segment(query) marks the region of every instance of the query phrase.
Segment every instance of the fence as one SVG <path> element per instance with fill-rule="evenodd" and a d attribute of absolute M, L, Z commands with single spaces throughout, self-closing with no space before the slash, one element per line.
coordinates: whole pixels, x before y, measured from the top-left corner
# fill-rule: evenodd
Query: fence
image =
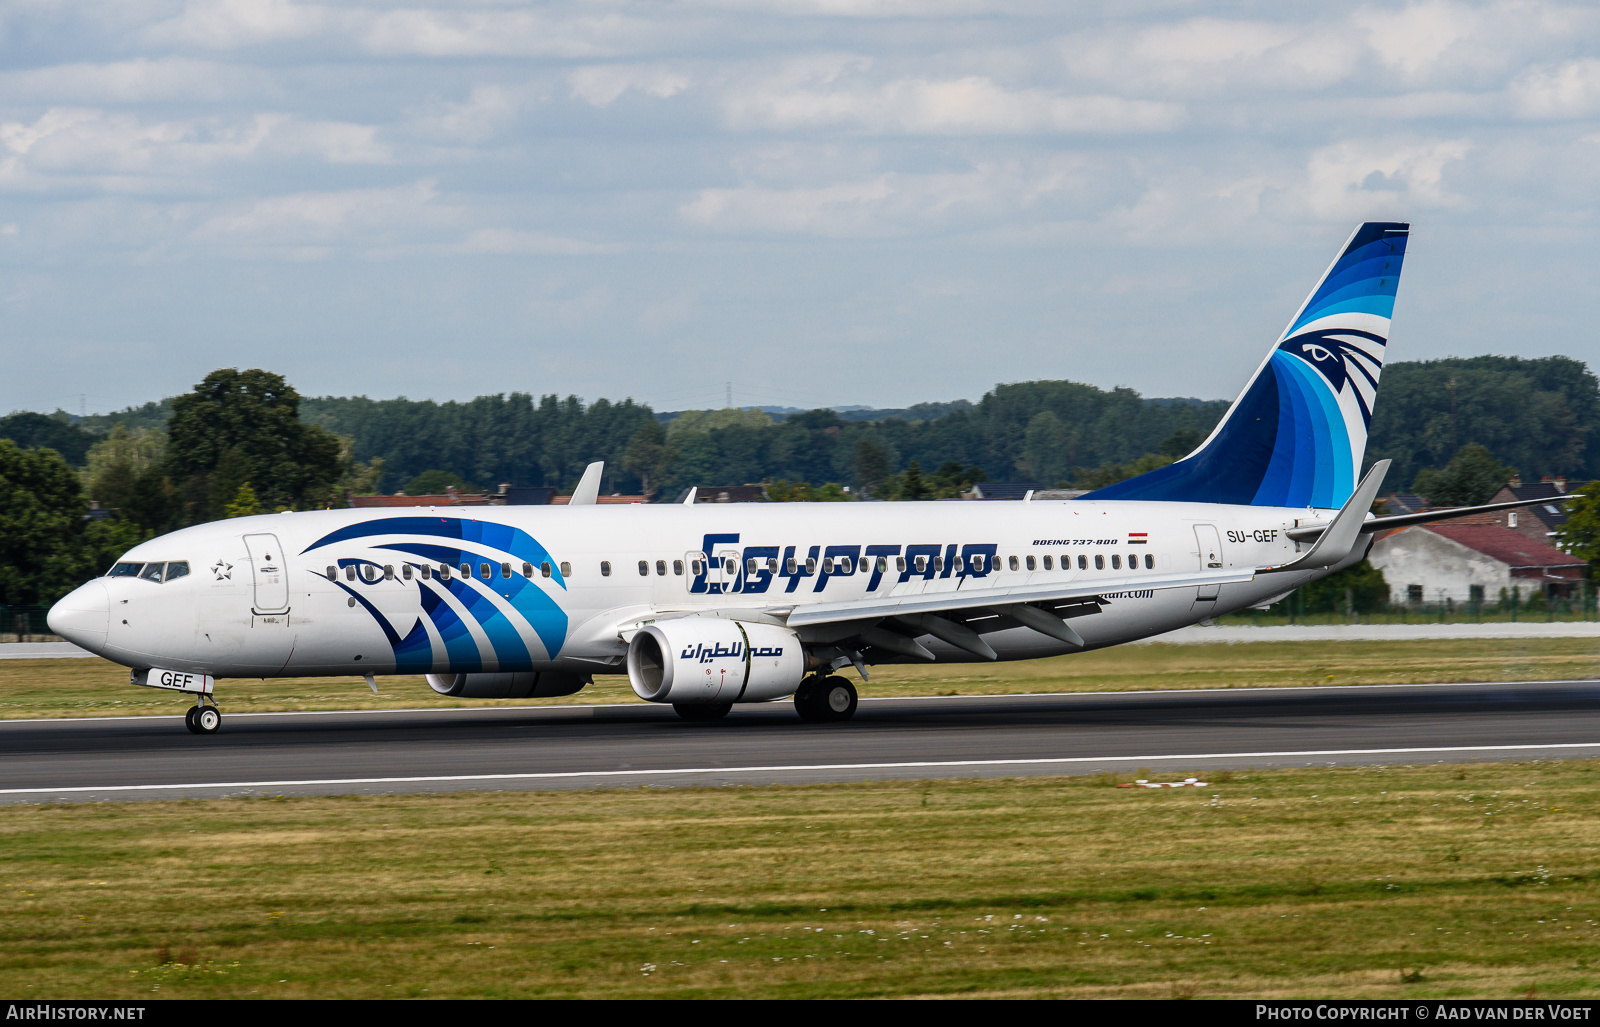
<path fill-rule="evenodd" d="M 13 642 L 54 640 L 56 636 L 51 634 L 47 622 L 48 607 L 39 606 L 25 607 L 8 607 L 0 606 L 0 642 Z"/>

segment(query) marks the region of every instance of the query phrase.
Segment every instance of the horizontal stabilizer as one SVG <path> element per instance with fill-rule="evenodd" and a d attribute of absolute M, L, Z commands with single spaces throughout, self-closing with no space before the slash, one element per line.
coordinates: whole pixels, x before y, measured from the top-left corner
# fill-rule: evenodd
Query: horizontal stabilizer
<path fill-rule="evenodd" d="M 1512 501 L 1508 502 L 1376 517 L 1364 521 L 1361 527 L 1361 533 L 1370 533 L 1482 514 L 1546 504 L 1565 503 L 1572 496 L 1561 496 Z M 1309 541 L 1318 537 L 1329 527 L 1325 523 L 1298 527 L 1289 530 L 1284 534 L 1298 542 Z"/>

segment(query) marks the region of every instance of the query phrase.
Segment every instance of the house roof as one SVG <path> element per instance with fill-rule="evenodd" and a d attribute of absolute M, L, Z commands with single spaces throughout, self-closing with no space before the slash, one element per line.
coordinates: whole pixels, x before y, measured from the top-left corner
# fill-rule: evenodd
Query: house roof
<path fill-rule="evenodd" d="M 1500 491 L 1520 500 L 1546 498 L 1559 499 L 1590 483 L 1583 481 L 1565 482 L 1565 489 L 1552 480 L 1504 485 Z M 1566 522 L 1568 516 L 1565 506 L 1555 503 L 1537 505 L 1527 508 L 1543 522 L 1548 530 L 1553 531 L 1559 528 Z M 1496 501 L 1502 497 L 1497 493 Z"/>
<path fill-rule="evenodd" d="M 1388 514 L 1401 514 L 1425 511 L 1431 508 L 1427 500 L 1420 496 L 1414 494 L 1394 493 L 1385 501 Z"/>
<path fill-rule="evenodd" d="M 1585 564 L 1568 554 L 1499 525 L 1442 523 L 1420 526 L 1420 530 L 1430 531 L 1490 557 L 1513 568 L 1530 568 L 1581 567 Z"/>

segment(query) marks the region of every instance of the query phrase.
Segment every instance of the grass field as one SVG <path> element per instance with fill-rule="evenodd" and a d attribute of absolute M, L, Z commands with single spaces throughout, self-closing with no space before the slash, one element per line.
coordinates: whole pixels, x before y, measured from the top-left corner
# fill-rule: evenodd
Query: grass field
<path fill-rule="evenodd" d="M 719 997 L 981 996 L 1180 997 L 1591 997 L 1600 991 L 1600 762 L 1234 772 L 1201 789 L 1120 789 L 1108 777 L 957 780 L 815 786 L 239 800 L 0 807 L 0 993 L 17 997 Z"/>
<path fill-rule="evenodd" d="M 871 682 L 860 686 L 862 696 L 1145 690 L 1152 689 L 1600 678 L 1600 641 L 1591 637 L 1457 640 L 1290 642 L 1180 645 L 1153 643 L 1027 662 L 928 666 L 893 665 L 871 669 Z M 128 685 L 127 670 L 100 659 L 0 660 L 0 719 L 181 713 L 192 701 L 182 696 Z M 417 676 L 379 678 L 380 695 L 373 695 L 361 678 L 226 680 L 217 685 L 217 698 L 225 712 L 320 710 L 484 705 L 484 701 L 438 697 Z M 611 676 L 573 696 L 544 703 L 637 702 L 624 678 Z"/>

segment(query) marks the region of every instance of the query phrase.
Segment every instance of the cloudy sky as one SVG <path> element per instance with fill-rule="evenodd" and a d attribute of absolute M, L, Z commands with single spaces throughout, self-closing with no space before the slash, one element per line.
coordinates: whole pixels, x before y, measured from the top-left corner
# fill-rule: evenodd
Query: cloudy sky
<path fill-rule="evenodd" d="M 662 410 L 721 404 L 729 381 L 737 404 L 891 406 L 980 395 L 996 382 L 1062 377 L 1160 395 L 1232 397 L 1357 221 L 1402 218 L 1415 224 L 1390 347 L 1394 360 L 1494 352 L 1599 359 L 1600 8 L 1552 3 L 1097 3 L 870 0 L 302 3 L 295 0 L 0 0 L 0 409 L 108 410 L 183 391 L 216 366 L 260 366 L 285 374 L 303 393 L 456 398 L 512 390 L 645 400 Z"/>

